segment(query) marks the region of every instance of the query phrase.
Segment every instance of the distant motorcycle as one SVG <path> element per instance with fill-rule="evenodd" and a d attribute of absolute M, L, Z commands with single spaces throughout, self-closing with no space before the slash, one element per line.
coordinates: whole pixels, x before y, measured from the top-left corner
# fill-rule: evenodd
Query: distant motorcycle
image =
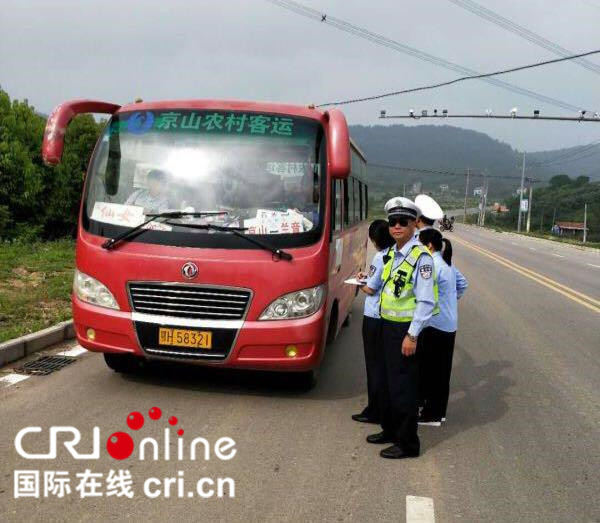
<path fill-rule="evenodd" d="M 441 220 L 440 223 L 440 231 L 442 232 L 447 231 L 452 232 L 454 229 L 453 222 L 450 220 Z"/>

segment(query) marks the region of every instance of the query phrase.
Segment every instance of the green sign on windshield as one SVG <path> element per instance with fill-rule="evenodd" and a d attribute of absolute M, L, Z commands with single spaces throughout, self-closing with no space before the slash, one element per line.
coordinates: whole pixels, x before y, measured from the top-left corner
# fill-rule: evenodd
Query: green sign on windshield
<path fill-rule="evenodd" d="M 254 113 L 233 113 L 181 111 L 154 112 L 150 111 L 141 111 L 125 115 L 111 124 L 110 132 L 126 132 L 136 134 L 142 134 L 153 131 L 174 131 L 209 133 L 291 136 L 294 131 L 294 121 L 291 117 L 258 114 Z"/>

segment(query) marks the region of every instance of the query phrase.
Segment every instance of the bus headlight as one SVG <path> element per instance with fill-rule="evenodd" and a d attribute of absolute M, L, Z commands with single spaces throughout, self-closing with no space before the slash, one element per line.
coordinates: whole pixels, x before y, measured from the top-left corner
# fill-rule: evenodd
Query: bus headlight
<path fill-rule="evenodd" d="M 77 270 L 75 270 L 73 285 L 73 291 L 78 298 L 83 301 L 91 304 L 114 309 L 120 309 L 114 297 L 105 285 L 88 275 Z"/>
<path fill-rule="evenodd" d="M 260 316 L 258 320 L 279 320 L 301 318 L 306 317 L 318 311 L 323 301 L 325 294 L 325 285 L 320 285 L 315 287 L 298 291 L 283 295 L 271 303 L 263 312 Z"/>

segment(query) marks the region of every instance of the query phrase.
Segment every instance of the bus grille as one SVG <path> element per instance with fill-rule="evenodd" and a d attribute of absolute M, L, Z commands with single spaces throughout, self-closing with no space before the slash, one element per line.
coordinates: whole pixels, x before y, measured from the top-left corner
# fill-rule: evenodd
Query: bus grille
<path fill-rule="evenodd" d="M 141 313 L 187 318 L 221 320 L 238 320 L 244 318 L 250 301 L 251 292 L 244 289 L 221 287 L 213 287 L 184 284 L 133 282 L 129 284 L 129 292 L 133 311 Z"/>

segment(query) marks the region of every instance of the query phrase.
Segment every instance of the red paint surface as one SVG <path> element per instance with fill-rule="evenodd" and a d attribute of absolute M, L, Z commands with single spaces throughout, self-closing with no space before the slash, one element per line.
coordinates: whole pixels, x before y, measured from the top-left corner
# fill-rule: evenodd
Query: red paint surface
<path fill-rule="evenodd" d="M 128 281 L 137 280 L 184 282 L 180 267 L 185 263 L 193 260 L 200 268 L 200 274 L 193 283 L 251 288 L 253 295 L 246 319 L 234 345 L 226 359 L 218 362 L 196 362 L 202 364 L 240 368 L 288 371 L 304 371 L 318 367 L 323 356 L 329 318 L 335 305 L 338 311 L 337 331 L 350 310 L 355 294 L 355 288 L 342 282 L 365 267 L 366 222 L 334 233 L 330 244 L 331 194 L 332 176 L 346 177 L 350 168 L 350 145 L 347 125 L 343 113 L 337 110 L 325 112 L 305 107 L 282 104 L 207 100 L 185 100 L 130 104 L 120 107 L 102 102 L 76 101 L 62 104 L 49 119 L 48 128 L 53 120 L 54 131 L 61 126 L 65 127 L 74 115 L 84 111 L 115 112 L 172 109 L 196 109 L 268 112 L 315 119 L 323 125 L 326 134 L 328 156 L 326 192 L 323 197 L 327 203 L 322 236 L 314 245 L 287 249 L 294 257 L 292 262 L 274 262 L 270 254 L 261 250 L 245 250 L 174 247 L 125 241 L 119 248 L 109 251 L 100 247 L 106 238 L 93 235 L 79 227 L 76 257 L 77 268 L 104 283 L 112 292 L 121 310 L 115 310 L 89 305 L 72 296 L 73 314 L 77 338 L 81 345 L 91 351 L 128 353 L 145 356 L 138 343 L 131 317 L 131 311 L 126 289 Z M 271 302 L 283 294 L 325 283 L 327 290 L 326 300 L 320 310 L 308 318 L 279 321 L 258 321 L 258 317 Z M 59 163 L 63 144 L 55 131 L 53 139 L 44 141 L 44 160 L 50 163 Z M 338 239 L 343 245 L 342 264 L 336 267 L 334 248 Z M 298 353 L 294 359 L 285 356 L 285 345 L 297 345 Z M 90 326 L 96 330 L 95 341 L 87 340 L 86 331 Z"/>

